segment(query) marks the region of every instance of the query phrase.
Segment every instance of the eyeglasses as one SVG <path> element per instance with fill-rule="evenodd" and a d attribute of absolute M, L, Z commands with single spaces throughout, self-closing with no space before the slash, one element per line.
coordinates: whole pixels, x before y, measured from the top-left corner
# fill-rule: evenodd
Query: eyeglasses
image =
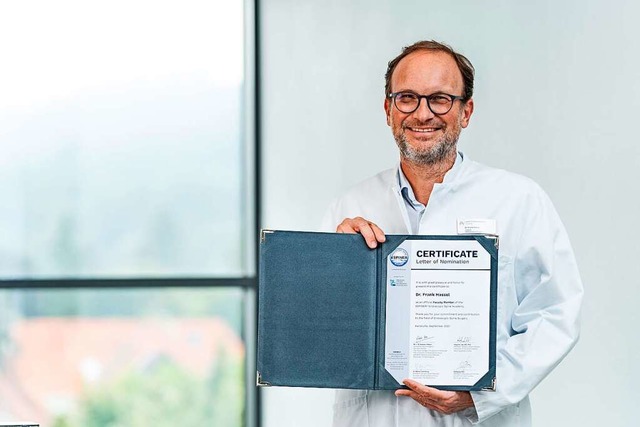
<path fill-rule="evenodd" d="M 396 93 L 391 93 L 388 97 L 393 99 L 394 104 L 399 111 L 406 114 L 412 113 L 418 109 L 422 98 L 425 98 L 429 109 L 433 114 L 439 115 L 443 115 L 449 112 L 451 109 L 455 100 L 462 100 L 465 98 L 461 96 L 456 96 L 444 93 L 436 93 L 429 95 L 421 95 L 411 92 L 398 92 Z"/>

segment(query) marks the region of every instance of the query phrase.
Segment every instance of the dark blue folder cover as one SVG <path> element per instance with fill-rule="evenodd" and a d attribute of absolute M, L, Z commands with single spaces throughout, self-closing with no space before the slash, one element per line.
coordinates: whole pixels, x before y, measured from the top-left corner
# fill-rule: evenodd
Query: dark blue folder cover
<path fill-rule="evenodd" d="M 470 387 L 437 387 L 452 390 L 476 390 L 493 388 L 495 376 L 495 341 L 497 262 L 497 239 L 483 236 L 421 236 L 387 235 L 387 241 L 374 250 L 368 249 L 360 235 L 265 230 L 261 234 L 259 280 L 257 369 L 258 385 L 362 389 L 395 389 L 403 387 L 384 369 L 384 350 L 386 298 L 386 258 L 404 239 L 476 239 L 492 256 L 491 276 L 492 280 L 491 298 L 490 369 L 482 379 Z"/>

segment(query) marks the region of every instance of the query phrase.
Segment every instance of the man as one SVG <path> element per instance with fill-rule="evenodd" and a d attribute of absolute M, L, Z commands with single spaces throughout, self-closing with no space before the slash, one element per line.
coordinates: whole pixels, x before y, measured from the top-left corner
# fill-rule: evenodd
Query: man
<path fill-rule="evenodd" d="M 386 118 L 400 151 L 400 167 L 385 171 L 359 184 L 334 203 L 325 219 L 325 227 L 344 233 L 360 233 L 371 249 L 385 241 L 385 233 L 402 234 L 457 234 L 456 221 L 467 219 L 488 219 L 490 224 L 495 221 L 500 239 L 497 334 L 497 376 L 496 391 L 470 392 L 441 391 L 407 379 L 404 383 L 408 388 L 394 391 L 338 390 L 334 407 L 334 427 L 443 426 L 467 426 L 473 424 L 495 427 L 531 426 L 531 418 L 528 394 L 563 358 L 576 343 L 579 332 L 578 320 L 583 292 L 573 253 L 566 233 L 548 197 L 535 183 L 524 177 L 478 164 L 456 150 L 460 131 L 467 127 L 474 111 L 473 90 L 474 70 L 469 60 L 442 43 L 424 41 L 405 48 L 399 56 L 390 62 L 387 70 L 384 106 Z"/>

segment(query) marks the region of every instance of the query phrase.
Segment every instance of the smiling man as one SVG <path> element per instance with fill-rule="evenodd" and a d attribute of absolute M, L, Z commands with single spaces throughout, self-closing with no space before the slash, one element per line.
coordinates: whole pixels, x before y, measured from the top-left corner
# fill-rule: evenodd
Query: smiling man
<path fill-rule="evenodd" d="M 539 186 L 527 178 L 476 163 L 456 149 L 460 131 L 468 126 L 474 109 L 473 94 L 474 69 L 469 60 L 446 45 L 432 41 L 422 41 L 405 48 L 400 55 L 389 63 L 386 75 L 384 111 L 400 153 L 400 162 L 397 168 L 385 171 L 357 185 L 334 202 L 325 218 L 325 228 L 345 233 L 360 233 L 369 247 L 374 248 L 385 239 L 385 233 L 446 235 L 457 233 L 458 222 L 473 219 L 484 225 L 483 232 L 500 235 L 498 287 L 497 352 L 496 391 L 468 392 L 441 391 L 408 379 L 404 383 L 408 388 L 394 391 L 338 390 L 334 410 L 334 427 L 370 427 L 469 426 L 514 427 L 532 425 L 528 394 L 566 355 L 577 342 L 579 331 L 579 315 L 583 291 L 572 249 L 564 228 L 550 200 Z"/>

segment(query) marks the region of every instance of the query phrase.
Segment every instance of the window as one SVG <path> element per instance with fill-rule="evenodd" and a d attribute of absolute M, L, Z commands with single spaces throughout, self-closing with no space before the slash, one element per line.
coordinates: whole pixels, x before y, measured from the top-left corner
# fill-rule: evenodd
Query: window
<path fill-rule="evenodd" d="M 238 426 L 246 424 L 246 402 L 247 323 L 251 323 L 251 301 L 256 282 L 253 261 L 255 226 L 250 220 L 256 199 L 251 188 L 251 133 L 247 131 L 251 97 L 245 74 L 245 5 L 242 0 L 224 1 L 186 0 L 160 3 L 140 0 L 101 3 L 61 0 L 55 2 L 29 1 L 0 4 L 0 94 L 0 248 L 0 422 L 28 421 L 58 427 L 126 425 L 131 426 L 195 425 L 205 421 L 212 425 Z"/>
<path fill-rule="evenodd" d="M 32 421 L 45 426 L 152 426 L 202 425 L 241 426 L 244 407 L 244 368 L 245 348 L 242 337 L 243 290 L 229 288 L 199 289 L 173 287 L 136 289 L 25 289 L 0 291 L 0 347 L 1 351 L 0 392 L 1 422 Z"/>

